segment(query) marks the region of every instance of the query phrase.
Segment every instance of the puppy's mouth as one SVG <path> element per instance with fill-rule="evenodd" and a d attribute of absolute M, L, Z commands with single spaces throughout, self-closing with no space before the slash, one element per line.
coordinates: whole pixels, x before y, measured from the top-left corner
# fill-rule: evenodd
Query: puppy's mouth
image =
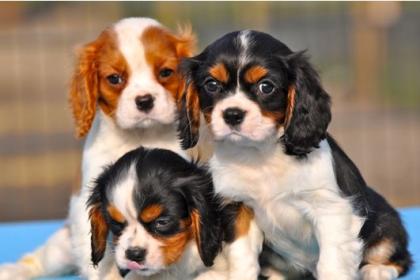
<path fill-rule="evenodd" d="M 125 266 L 125 268 L 119 268 L 120 276 L 125 277 L 128 273 L 132 271 L 132 272 L 142 276 L 149 276 L 157 273 L 159 271 L 153 268 L 152 268 L 141 262 L 142 263 L 132 261 L 128 261 Z"/>

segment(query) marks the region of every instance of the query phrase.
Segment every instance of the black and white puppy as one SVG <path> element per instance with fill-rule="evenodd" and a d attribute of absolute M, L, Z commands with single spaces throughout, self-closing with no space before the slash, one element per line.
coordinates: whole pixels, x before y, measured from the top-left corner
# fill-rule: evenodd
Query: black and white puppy
<path fill-rule="evenodd" d="M 236 233 L 246 221 L 241 213 L 241 205 L 222 206 L 219 198 L 215 196 L 211 177 L 206 169 L 186 160 L 170 150 L 139 148 L 127 153 L 102 173 L 97 180 L 88 202 L 90 209 L 92 261 L 95 266 L 102 260 L 108 264 L 99 266 L 99 275 L 105 275 L 110 279 L 119 278 L 118 273 L 130 279 L 229 279 L 228 257 L 222 252 L 222 242 L 235 238 Z"/>
<path fill-rule="evenodd" d="M 287 46 L 271 36 L 260 32 L 246 30 L 227 34 L 208 46 L 200 55 L 183 61 L 181 67 L 187 81 L 185 89 L 180 130 L 184 148 L 189 148 L 197 144 L 200 110 L 215 139 L 214 155 L 210 161 L 216 192 L 235 201 L 242 201 L 253 208 L 257 224 L 264 233 L 266 245 L 292 268 L 312 273 L 316 278 L 324 280 L 368 279 L 375 280 L 393 279 L 405 274 L 410 267 L 411 259 L 407 247 L 407 234 L 396 211 L 377 193 L 367 186 L 358 169 L 327 132 L 327 128 L 331 119 L 330 98 L 321 85 L 318 75 L 302 52 L 292 52 Z"/>

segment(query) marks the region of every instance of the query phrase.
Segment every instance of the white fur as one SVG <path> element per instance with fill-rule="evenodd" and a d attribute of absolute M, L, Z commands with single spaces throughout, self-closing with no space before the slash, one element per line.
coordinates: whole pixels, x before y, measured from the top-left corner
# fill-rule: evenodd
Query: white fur
<path fill-rule="evenodd" d="M 229 279 L 234 280 L 248 280 L 257 279 L 259 274 L 260 270 L 258 259 L 254 257 L 259 255 L 261 251 L 264 238 L 263 234 L 258 227 L 254 219 L 251 223 L 250 228 L 247 235 L 240 237 L 227 246 L 228 256 L 230 268 Z"/>
<path fill-rule="evenodd" d="M 255 213 L 255 219 L 273 249 L 279 253 L 287 260 L 298 269 L 310 269 L 320 280 L 356 279 L 358 274 L 358 266 L 361 260 L 362 242 L 357 237 L 364 221 L 352 211 L 351 198 L 344 198 L 341 194 L 334 175 L 331 151 L 327 141 L 322 141 L 319 148 L 308 155 L 307 159 L 298 159 L 285 154 L 282 147 L 277 143 L 274 137 L 258 143 L 254 147 L 239 145 L 230 141 L 224 141 L 216 142 L 215 153 L 210 162 L 216 190 L 220 194 L 235 200 L 243 201 L 252 207 Z"/>
<path fill-rule="evenodd" d="M 223 140 L 227 140 L 246 143 L 247 142 L 253 143 L 264 140 L 269 136 L 277 132 L 274 122 L 269 118 L 262 115 L 260 108 L 257 104 L 249 99 L 238 89 L 236 93 L 216 103 L 212 112 L 212 117 L 211 128 L 216 141 Z M 223 113 L 226 109 L 235 107 L 239 108 L 246 112 L 245 117 L 239 128 L 233 128 L 226 124 L 223 118 Z"/>
<path fill-rule="evenodd" d="M 363 266 L 361 270 L 362 276 L 364 280 L 390 280 L 398 278 L 399 273 L 395 267 L 386 265 L 376 264 L 369 264 L 364 266 Z"/>

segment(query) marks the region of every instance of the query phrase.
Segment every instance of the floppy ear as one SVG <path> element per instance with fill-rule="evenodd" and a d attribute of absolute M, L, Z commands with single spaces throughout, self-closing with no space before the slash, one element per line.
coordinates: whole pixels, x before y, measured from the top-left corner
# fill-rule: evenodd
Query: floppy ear
<path fill-rule="evenodd" d="M 184 195 L 188 202 L 191 221 L 191 228 L 201 259 L 206 266 L 212 266 L 215 258 L 221 249 L 222 247 L 222 235 L 220 213 L 218 206 L 218 197 L 215 196 L 210 175 L 205 177 L 194 183 L 194 187 L 188 186 L 183 189 Z"/>
<path fill-rule="evenodd" d="M 69 100 L 76 126 L 76 136 L 81 137 L 85 136 L 91 127 L 95 115 L 99 89 L 96 60 L 97 47 L 95 41 L 83 47 L 80 51 L 77 64 L 76 64 L 70 88 Z"/>
<path fill-rule="evenodd" d="M 309 63 L 303 52 L 298 52 L 289 57 L 287 62 L 294 73 L 295 79 L 293 84 L 289 87 L 288 96 L 288 106 L 286 111 L 285 128 L 283 139 L 287 154 L 303 156 L 310 152 L 313 149 L 319 147 L 319 142 L 326 137 L 327 128 L 331 119 L 330 102 L 330 98 L 321 85 L 318 74 Z"/>
<path fill-rule="evenodd" d="M 106 221 L 101 208 L 99 204 L 97 204 L 91 207 L 90 213 L 91 233 L 91 259 L 94 266 L 98 265 L 98 263 L 103 259 L 106 248 L 107 239 L 108 233 L 108 224 Z"/>
<path fill-rule="evenodd" d="M 191 59 L 184 59 L 181 64 L 180 69 L 181 73 L 183 76 L 183 83 L 180 89 L 180 99 L 178 103 L 179 114 L 178 131 L 181 142 L 181 147 L 184 149 L 188 149 L 194 147 L 197 143 L 199 138 L 200 116 L 200 104 L 197 89 L 192 80 L 192 71 L 194 71 L 195 62 Z"/>

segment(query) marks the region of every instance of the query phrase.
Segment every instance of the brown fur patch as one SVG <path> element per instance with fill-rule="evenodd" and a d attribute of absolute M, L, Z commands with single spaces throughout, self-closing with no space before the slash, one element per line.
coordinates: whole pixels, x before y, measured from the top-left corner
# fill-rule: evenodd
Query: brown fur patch
<path fill-rule="evenodd" d="M 163 209 L 161 205 L 157 204 L 152 204 L 144 208 L 140 214 L 140 218 L 143 222 L 148 223 L 154 220 L 160 216 L 163 211 Z"/>
<path fill-rule="evenodd" d="M 285 115 L 285 113 L 281 111 L 271 111 L 261 110 L 262 115 L 269 118 L 278 126 L 279 126 L 284 123 Z"/>
<path fill-rule="evenodd" d="M 251 84 L 253 84 L 257 82 L 265 76 L 268 72 L 268 70 L 262 66 L 258 65 L 250 67 L 245 73 L 244 76 L 245 81 Z"/>
<path fill-rule="evenodd" d="M 192 210 L 190 215 L 191 217 L 191 228 L 192 234 L 194 238 L 198 248 L 200 255 L 202 255 L 201 252 L 201 246 L 198 245 L 201 244 L 200 234 L 201 228 L 201 219 L 200 215 L 197 210 Z"/>
<path fill-rule="evenodd" d="M 85 45 L 81 50 L 76 65 L 73 76 L 70 89 L 70 97 L 69 99 L 76 125 L 76 134 L 79 138 L 85 136 L 91 127 L 96 111 L 97 103 L 100 107 L 106 114 L 112 116 L 116 108 L 119 96 L 125 84 L 116 86 L 110 85 L 106 79 L 107 76 L 113 74 L 119 74 L 126 79 L 129 74 L 127 64 L 124 58 L 117 47 L 116 36 L 112 30 L 108 29 L 101 33 L 99 37 L 94 41 Z"/>
<path fill-rule="evenodd" d="M 182 254 L 187 243 L 192 237 L 192 231 L 188 229 L 191 224 L 191 219 L 187 219 L 181 222 L 181 229 L 182 231 L 168 238 L 164 238 L 160 237 L 159 239 L 162 243 L 161 249 L 162 249 L 165 262 L 166 265 L 169 265 L 178 261 Z"/>
<path fill-rule="evenodd" d="M 108 232 L 108 225 L 105 219 L 102 214 L 99 206 L 96 205 L 91 208 L 90 213 L 91 233 L 92 234 L 91 239 L 93 252 L 92 253 L 94 263 L 98 261 L 103 257 L 106 247 L 107 238 Z"/>
<path fill-rule="evenodd" d="M 369 247 L 366 251 L 364 257 L 364 261 L 369 264 L 389 264 L 390 262 L 390 258 L 395 251 L 395 245 L 391 240 L 387 239 L 384 239 L 379 241 L 375 244 Z"/>
<path fill-rule="evenodd" d="M 124 217 L 121 213 L 115 206 L 111 205 L 110 204 L 107 208 L 107 210 L 109 214 L 113 220 L 120 223 L 124 223 L 125 222 L 125 218 Z"/>
<path fill-rule="evenodd" d="M 222 83 L 227 83 L 229 79 L 229 74 L 224 64 L 220 63 L 217 63 L 209 69 L 209 72 L 211 76 L 219 81 L 224 82 Z"/>
<path fill-rule="evenodd" d="M 253 212 L 250 208 L 243 205 L 238 209 L 238 211 L 235 223 L 235 237 L 237 238 L 240 236 L 246 235 L 248 233 L 251 221 L 254 217 L 254 213 Z"/>
<path fill-rule="evenodd" d="M 286 127 L 288 127 L 292 118 L 295 104 L 295 99 L 296 91 L 294 87 L 290 87 L 288 93 L 288 101 L 287 105 L 285 118 L 284 125 Z"/>
<path fill-rule="evenodd" d="M 147 62 L 153 69 L 156 80 L 172 94 L 175 100 L 179 100 L 179 90 L 181 79 L 181 75 L 176 71 L 181 59 L 192 55 L 195 43 L 195 37 L 191 31 L 191 29 L 181 31 L 179 35 L 174 35 L 161 27 L 152 26 L 146 29 L 143 33 L 140 39 L 145 49 L 145 54 Z M 161 70 L 167 68 L 173 70 L 173 74 L 167 77 L 161 77 L 159 74 Z"/>

